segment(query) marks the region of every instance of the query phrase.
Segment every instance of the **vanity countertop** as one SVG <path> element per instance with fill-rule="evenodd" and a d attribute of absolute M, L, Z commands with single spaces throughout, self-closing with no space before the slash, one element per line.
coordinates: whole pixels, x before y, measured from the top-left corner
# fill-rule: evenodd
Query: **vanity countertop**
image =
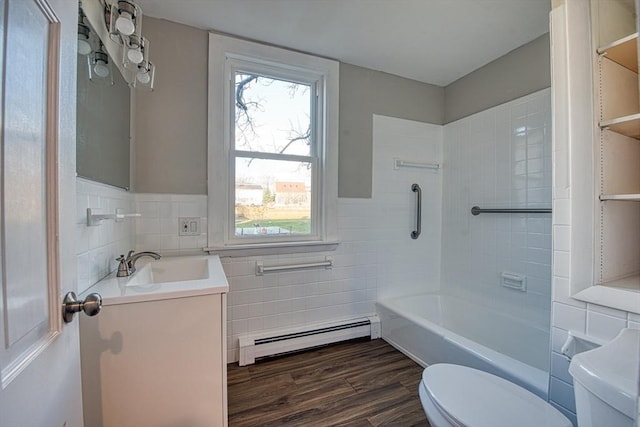
<path fill-rule="evenodd" d="M 228 283 L 218 255 L 209 256 L 194 256 L 164 257 L 157 261 L 147 258 L 141 259 L 136 265 L 137 271 L 129 277 L 117 278 L 115 272 L 95 284 L 82 293 L 81 299 L 92 293 L 98 293 L 102 296 L 103 306 L 180 298 L 228 292 Z"/>

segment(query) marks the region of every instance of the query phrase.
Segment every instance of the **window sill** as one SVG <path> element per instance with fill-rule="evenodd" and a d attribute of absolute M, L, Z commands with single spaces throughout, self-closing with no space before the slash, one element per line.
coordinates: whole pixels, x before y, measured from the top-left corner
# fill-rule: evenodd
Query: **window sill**
<path fill-rule="evenodd" d="M 292 254 L 330 251 L 334 251 L 339 245 L 340 241 L 323 241 L 319 242 L 288 242 L 260 244 L 248 244 L 219 247 L 210 247 L 203 249 L 211 254 L 215 254 L 221 257 L 240 257 L 261 255 L 269 255 Z"/>

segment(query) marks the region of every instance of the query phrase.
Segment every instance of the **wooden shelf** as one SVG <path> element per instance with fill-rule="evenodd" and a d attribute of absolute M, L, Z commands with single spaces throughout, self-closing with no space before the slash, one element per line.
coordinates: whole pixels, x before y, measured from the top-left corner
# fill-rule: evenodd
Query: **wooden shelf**
<path fill-rule="evenodd" d="M 637 73 L 638 71 L 638 64 L 637 47 L 638 33 L 635 33 L 628 36 L 601 47 L 597 49 L 597 54 L 604 55 L 611 60 Z"/>
<path fill-rule="evenodd" d="M 600 128 L 613 131 L 635 139 L 640 139 L 640 113 L 630 115 L 601 121 L 599 124 Z"/>
<path fill-rule="evenodd" d="M 606 286 L 626 290 L 640 292 L 640 275 L 635 275 L 623 278 L 614 280 L 608 282 L 602 283 L 599 285 Z"/>
<path fill-rule="evenodd" d="M 640 202 L 640 194 L 604 194 L 599 196 L 600 201 L 627 201 Z"/>

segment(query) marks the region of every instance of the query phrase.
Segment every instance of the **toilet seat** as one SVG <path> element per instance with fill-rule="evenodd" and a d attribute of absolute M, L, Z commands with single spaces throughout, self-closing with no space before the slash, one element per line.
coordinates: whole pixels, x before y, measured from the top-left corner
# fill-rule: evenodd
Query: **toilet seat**
<path fill-rule="evenodd" d="M 449 423 L 454 426 L 479 427 L 539 427 L 543 426 L 554 427 L 572 427 L 571 422 L 555 408 L 536 395 L 508 381 L 486 372 L 458 365 L 446 364 L 434 364 L 424 370 L 421 383 L 421 399 L 428 398 L 432 404 Z"/>

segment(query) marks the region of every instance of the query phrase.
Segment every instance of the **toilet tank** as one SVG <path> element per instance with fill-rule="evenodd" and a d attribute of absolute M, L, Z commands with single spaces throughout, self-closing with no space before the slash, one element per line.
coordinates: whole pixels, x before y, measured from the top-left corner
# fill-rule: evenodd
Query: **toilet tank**
<path fill-rule="evenodd" d="M 640 330 L 634 329 L 623 329 L 612 341 L 598 348 L 578 354 L 573 357 L 568 369 L 574 380 L 574 389 L 576 400 L 576 409 L 579 427 L 615 426 L 626 427 L 634 427 L 638 412 L 638 407 L 640 352 Z"/>

